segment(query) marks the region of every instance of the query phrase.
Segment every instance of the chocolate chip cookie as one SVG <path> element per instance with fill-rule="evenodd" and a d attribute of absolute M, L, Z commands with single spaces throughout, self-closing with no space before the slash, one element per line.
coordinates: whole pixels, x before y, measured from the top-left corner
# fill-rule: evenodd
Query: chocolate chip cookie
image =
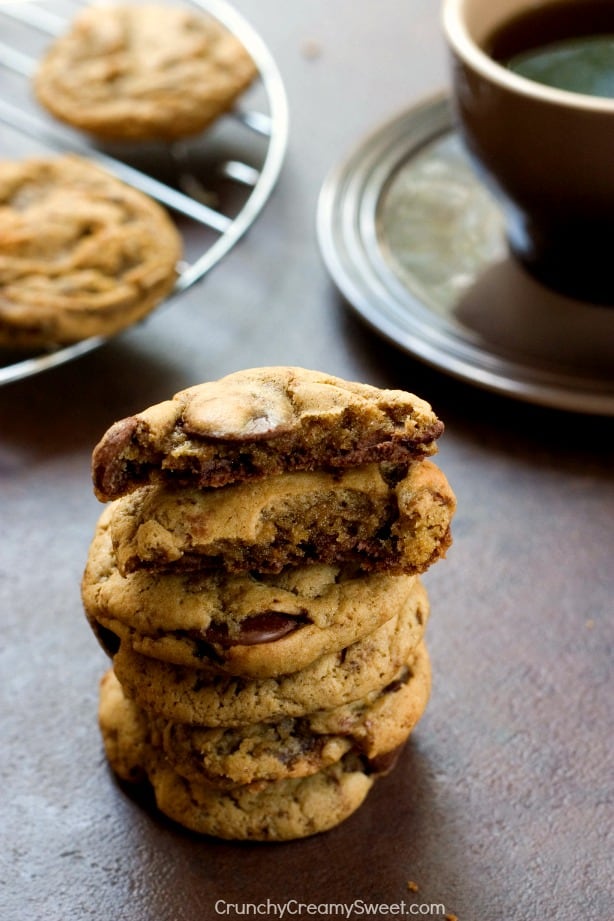
<path fill-rule="evenodd" d="M 428 599 L 425 589 L 418 582 L 414 602 L 372 633 L 337 653 L 328 653 L 298 672 L 264 679 L 248 679 L 210 674 L 207 670 L 174 665 L 136 653 L 126 644 L 121 644 L 113 660 L 115 672 L 126 694 L 151 716 L 165 718 L 172 721 L 217 727 L 234 727 L 252 723 L 277 721 L 285 717 L 300 717 L 317 710 L 335 708 L 359 699 L 391 682 L 422 640 L 428 613 Z"/>
<path fill-rule="evenodd" d="M 293 470 L 336 470 L 382 461 L 399 464 L 436 453 L 436 441 L 444 427 L 427 402 L 405 391 L 380 389 L 371 385 L 346 381 L 328 374 L 301 368 L 280 366 L 248 369 L 180 391 L 172 398 L 113 424 L 94 449 L 92 463 L 94 490 L 101 501 L 113 500 L 144 484 L 155 482 L 199 488 L 214 487 Z"/>
<path fill-rule="evenodd" d="M 411 602 L 416 590 L 414 576 L 392 577 L 386 574 L 357 574 L 351 569 L 315 563 L 308 566 L 291 567 L 276 575 L 255 573 L 234 574 L 219 570 L 197 573 L 162 573 L 139 570 L 122 577 L 114 561 L 109 526 L 113 505 L 108 505 L 101 515 L 90 548 L 82 583 L 83 604 L 91 627 L 108 653 L 115 654 L 121 641 L 128 643 L 136 652 L 179 665 L 195 666 L 247 677 L 264 678 L 300 670 L 325 653 L 338 651 L 382 625 Z"/>
<path fill-rule="evenodd" d="M 76 16 L 68 32 L 54 42 L 43 57 L 34 79 L 34 89 L 39 102 L 61 121 L 100 137 L 134 141 L 157 139 L 172 140 L 198 133 L 231 107 L 240 94 L 251 84 L 257 73 L 254 62 L 240 41 L 212 16 L 188 8 L 149 4 L 116 4 L 88 7 Z"/>
<path fill-rule="evenodd" d="M 385 571 L 390 574 L 422 572 L 445 552 L 450 542 L 450 524 L 456 501 L 443 473 L 430 460 L 412 464 L 399 481 L 389 479 L 381 464 L 369 464 L 339 472 L 295 472 L 211 490 L 175 489 L 163 486 L 145 486 L 115 501 L 110 527 L 118 569 L 123 575 L 141 568 L 163 571 L 185 571 L 220 568 L 233 572 L 280 572 L 283 568 L 317 561 L 328 564 L 352 564 L 364 571 Z"/>
<path fill-rule="evenodd" d="M 379 775 L 365 766 L 359 757 L 349 754 L 331 766 L 309 777 L 272 782 L 255 790 L 249 785 L 229 791 L 220 791 L 207 785 L 188 781 L 172 769 L 164 759 L 157 758 L 148 765 L 148 778 L 153 788 L 158 808 L 170 818 L 195 832 L 225 839 L 264 841 L 288 841 L 321 833 L 338 825 L 359 808 Z"/>
<path fill-rule="evenodd" d="M 67 156 L 0 162 L 0 346 L 24 349 L 49 348 L 100 335 L 109 337 L 145 316 L 172 290 L 177 276 L 176 265 L 182 250 L 181 239 L 171 219 L 157 203 L 81 157 Z"/>
<path fill-rule="evenodd" d="M 152 786 L 158 808 L 171 819 L 196 832 L 224 839 L 279 841 L 301 838 L 328 830 L 347 818 L 361 805 L 377 777 L 388 770 L 388 765 L 373 766 L 351 751 L 329 766 L 308 776 L 239 786 L 226 791 L 182 776 L 169 763 L 161 751 L 150 744 L 145 723 L 137 707 L 121 693 L 119 685 L 112 680 L 112 673 L 107 673 L 102 681 L 99 720 L 107 758 L 112 768 L 121 779 L 132 782 L 148 781 Z"/>
<path fill-rule="evenodd" d="M 306 776 L 333 764 L 350 751 L 360 754 L 373 770 L 382 770 L 387 762 L 392 762 L 399 747 L 403 745 L 425 709 L 430 689 L 430 666 L 424 643 L 411 653 L 409 661 L 386 686 L 355 702 L 330 710 L 320 710 L 299 718 L 287 718 L 275 723 L 259 723 L 233 728 L 211 728 L 174 723 L 166 720 L 148 720 L 150 743 L 162 750 L 169 763 L 179 774 L 199 783 L 209 783 L 219 788 L 229 788 L 237 785 Z"/>

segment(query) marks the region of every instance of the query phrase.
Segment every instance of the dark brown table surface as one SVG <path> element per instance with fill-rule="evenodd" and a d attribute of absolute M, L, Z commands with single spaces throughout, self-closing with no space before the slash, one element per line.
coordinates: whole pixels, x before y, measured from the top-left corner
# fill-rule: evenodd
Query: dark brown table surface
<path fill-rule="evenodd" d="M 238 0 L 237 6 L 268 43 L 282 72 L 290 103 L 291 135 L 283 173 L 272 199 L 248 235 L 201 285 L 140 326 L 85 358 L 0 390 L 0 615 L 2 619 L 0 917 L 5 921 L 185 921 L 242 916 L 277 917 L 364 916 L 367 904 L 382 919 L 404 904 L 406 916 L 443 917 L 444 910 L 462 921 L 607 921 L 614 917 L 611 883 L 612 769 L 611 627 L 613 574 L 611 421 L 520 404 L 467 386 L 414 361 L 367 330 L 338 296 L 323 266 L 314 231 L 318 191 L 329 169 L 372 128 L 447 83 L 446 62 L 435 0 L 309 0 Z M 434 669 L 433 698 L 395 772 L 380 782 L 360 810 L 336 830 L 302 842 L 274 845 L 224 843 L 195 837 L 147 810 L 118 787 L 106 767 L 96 721 L 97 683 L 107 663 L 83 617 L 78 586 L 99 506 L 92 493 L 88 463 L 93 445 L 113 420 L 165 398 L 182 387 L 250 365 L 297 364 L 376 384 L 412 390 L 429 400 L 446 423 L 438 460 L 459 496 L 452 551 L 426 577 L 433 609 L 428 634 Z"/>

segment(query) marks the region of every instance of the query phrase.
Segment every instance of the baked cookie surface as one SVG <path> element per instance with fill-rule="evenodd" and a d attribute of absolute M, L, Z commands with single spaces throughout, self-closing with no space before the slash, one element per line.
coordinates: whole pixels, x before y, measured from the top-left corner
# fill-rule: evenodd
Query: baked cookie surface
<path fill-rule="evenodd" d="M 68 32 L 53 43 L 43 58 L 34 79 L 34 89 L 39 101 L 58 119 L 98 136 L 123 140 L 174 139 L 198 133 L 229 108 L 254 79 L 257 71 L 252 59 L 239 40 L 214 18 L 198 11 L 185 8 L 152 4 L 114 4 L 88 7 L 76 16 Z"/>
<path fill-rule="evenodd" d="M 398 482 L 390 482 L 378 464 L 369 464 L 336 474 L 317 471 L 288 473 L 213 490 L 173 489 L 162 486 L 143 487 L 115 501 L 109 527 L 118 568 L 123 575 L 141 568 L 165 571 L 185 571 L 222 568 L 230 572 L 281 572 L 285 567 L 318 562 L 328 564 L 352 564 L 364 571 L 385 571 L 389 574 L 421 573 L 445 552 L 450 542 L 450 523 L 455 507 L 455 498 L 442 472 L 430 461 L 415 462 Z"/>
<path fill-rule="evenodd" d="M 337 651 L 373 631 L 411 602 L 416 590 L 414 576 L 391 577 L 385 574 L 356 574 L 351 570 L 320 564 L 289 568 L 278 574 L 233 574 L 219 570 L 197 573 L 162 573 L 138 570 L 122 577 L 115 564 L 109 527 L 113 506 L 108 504 L 101 515 L 90 548 L 82 582 L 82 598 L 89 623 L 108 654 L 115 654 L 121 640 L 139 653 L 178 665 L 196 666 L 236 675 L 263 678 L 300 670 L 325 653 Z"/>
<path fill-rule="evenodd" d="M 361 805 L 379 774 L 386 773 L 388 766 L 372 767 L 357 755 L 348 752 L 331 765 L 307 776 L 239 786 L 229 790 L 222 790 L 180 775 L 169 763 L 161 751 L 149 743 L 146 722 L 132 702 L 123 696 L 120 686 L 109 671 L 101 682 L 99 721 L 107 758 L 112 769 L 121 779 L 134 783 L 150 782 L 158 809 L 173 820 L 192 831 L 225 839 L 273 841 L 291 840 L 323 832 L 339 824 Z"/>
<path fill-rule="evenodd" d="M 246 679 L 213 675 L 204 670 L 174 665 L 135 653 L 128 645 L 121 644 L 113 660 L 115 673 L 126 694 L 152 717 L 162 717 L 171 721 L 218 727 L 235 727 L 250 723 L 279 721 L 285 717 L 300 717 L 317 710 L 334 708 L 357 700 L 390 684 L 422 640 L 428 613 L 428 597 L 419 582 L 414 602 L 372 633 L 338 652 L 322 656 L 300 671 L 288 675 L 261 679 Z"/>
<path fill-rule="evenodd" d="M 25 349 L 68 344 L 96 335 L 110 336 L 145 316 L 173 289 L 177 275 L 176 265 L 182 253 L 182 240 L 168 214 L 154 201 L 83 158 L 69 155 L 55 158 L 41 158 L 0 162 L 0 346 Z"/>
<path fill-rule="evenodd" d="M 444 427 L 427 402 L 412 394 L 398 390 L 386 390 L 298 367 L 276 366 L 243 370 L 178 392 L 173 398 L 112 424 L 93 451 L 92 468 L 95 493 L 103 501 L 117 498 L 150 481 L 195 487 L 214 487 L 293 470 L 339 469 L 381 461 L 400 463 L 433 454 Z"/>
<path fill-rule="evenodd" d="M 260 789 L 254 790 L 248 786 L 228 791 L 219 791 L 209 786 L 188 781 L 171 768 L 164 759 L 153 759 L 148 766 L 148 776 L 160 811 L 181 825 L 195 832 L 225 839 L 268 841 L 284 841 L 302 838 L 326 831 L 338 825 L 356 811 L 364 801 L 378 775 L 366 769 L 358 757 L 348 755 L 328 768 L 307 777 L 273 782 Z"/>
<path fill-rule="evenodd" d="M 287 718 L 277 723 L 258 723 L 236 728 L 216 729 L 162 721 L 150 721 L 149 736 L 152 744 L 161 749 L 174 769 L 187 779 L 221 788 L 310 775 L 334 763 L 349 752 L 356 752 L 374 770 L 382 770 L 387 762 L 393 760 L 399 747 L 403 745 L 425 709 L 430 689 L 430 666 L 423 642 L 410 656 L 410 660 L 388 685 L 362 699 L 331 710 L 316 711 L 301 718 Z"/>

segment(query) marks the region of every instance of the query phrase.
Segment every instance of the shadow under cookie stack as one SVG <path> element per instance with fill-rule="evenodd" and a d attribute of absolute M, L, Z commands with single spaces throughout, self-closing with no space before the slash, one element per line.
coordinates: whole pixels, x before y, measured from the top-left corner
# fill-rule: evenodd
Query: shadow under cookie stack
<path fill-rule="evenodd" d="M 93 459 L 94 492 L 106 504 L 90 548 L 81 591 L 89 623 L 114 664 L 101 680 L 99 718 L 107 759 L 122 781 L 151 784 L 159 810 L 193 831 L 229 839 L 290 840 L 330 829 L 359 808 L 377 777 L 388 772 L 425 708 L 430 690 L 430 665 L 423 637 L 430 606 L 419 575 L 447 551 L 455 499 L 443 473 L 428 459 L 443 428 L 428 404 L 412 394 L 354 383 L 296 367 L 248 369 L 183 391 L 171 399 L 114 424 L 95 448 Z"/>

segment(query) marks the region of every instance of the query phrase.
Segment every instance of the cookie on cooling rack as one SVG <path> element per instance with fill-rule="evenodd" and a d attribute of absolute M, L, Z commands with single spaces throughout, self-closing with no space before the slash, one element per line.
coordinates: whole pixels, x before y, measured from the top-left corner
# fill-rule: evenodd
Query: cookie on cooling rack
<path fill-rule="evenodd" d="M 237 98 L 256 77 L 257 69 L 251 57 L 237 37 L 211 16 L 187 8 L 151 4 L 143 5 L 115 4 L 88 7 L 76 16 L 67 32 L 53 43 L 41 61 L 34 79 L 34 89 L 39 102 L 60 120 L 97 136 L 122 140 L 175 139 L 197 134 L 231 107 Z"/>
<path fill-rule="evenodd" d="M 170 217 L 155 201 L 83 158 L 71 155 L 0 162 L 0 347 L 38 350 L 73 343 L 90 337 L 112 335 L 144 317 L 173 289 L 177 275 L 177 264 L 182 252 L 182 240 Z"/>

